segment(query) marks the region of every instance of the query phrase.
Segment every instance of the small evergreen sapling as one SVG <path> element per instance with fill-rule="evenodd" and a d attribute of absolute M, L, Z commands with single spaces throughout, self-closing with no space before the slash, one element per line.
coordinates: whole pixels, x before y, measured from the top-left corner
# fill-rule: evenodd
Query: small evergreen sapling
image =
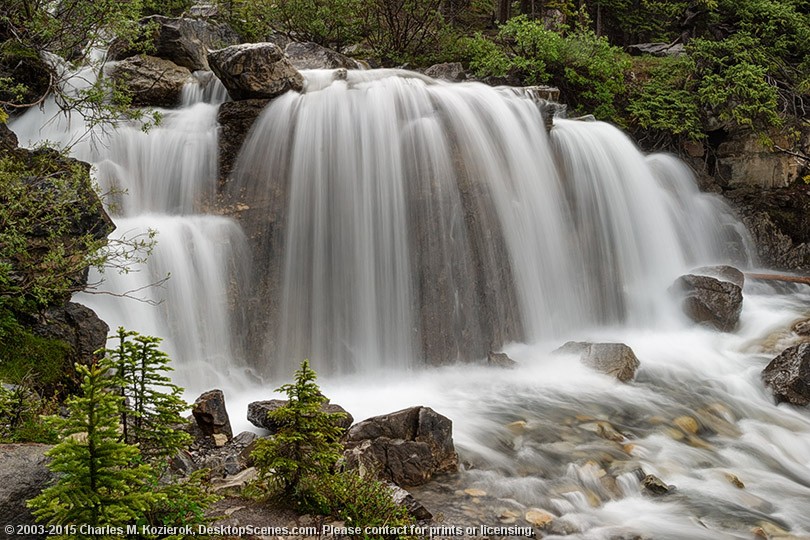
<path fill-rule="evenodd" d="M 268 413 L 268 418 L 280 427 L 273 437 L 259 440 L 253 454 L 261 479 L 302 505 L 307 506 L 316 502 L 310 499 L 317 495 L 310 487 L 314 484 L 313 479 L 330 473 L 341 454 L 342 446 L 339 441 L 341 431 L 336 422 L 342 417 L 343 413 L 329 413 L 322 411 L 321 407 L 326 401 L 315 381 L 316 375 L 306 359 L 295 374 L 295 381 L 280 387 L 277 391 L 287 393 L 289 403 Z"/>
<path fill-rule="evenodd" d="M 46 454 L 51 458 L 50 470 L 58 475 L 58 481 L 28 503 L 37 519 L 51 525 L 103 527 L 118 527 L 140 520 L 158 498 L 148 487 L 153 474 L 150 466 L 141 463 L 138 448 L 118 440 L 118 423 L 121 398 L 108 390 L 111 381 L 108 375 L 112 366 L 106 361 L 88 367 L 76 364 L 81 380 L 81 394 L 67 400 L 68 418 L 52 418 L 63 440 Z"/>

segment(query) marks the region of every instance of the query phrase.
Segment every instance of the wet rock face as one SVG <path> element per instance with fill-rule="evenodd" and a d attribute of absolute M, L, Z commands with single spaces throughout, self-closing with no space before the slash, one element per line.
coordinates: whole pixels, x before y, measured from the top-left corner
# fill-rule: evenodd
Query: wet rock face
<path fill-rule="evenodd" d="M 168 60 L 151 56 L 142 55 L 128 58 L 112 66 L 108 71 L 108 75 L 115 80 L 127 86 L 131 91 L 134 105 L 173 107 L 178 105 L 184 85 L 192 80 L 190 71 L 186 67 L 181 67 Z"/>
<path fill-rule="evenodd" d="M 53 474 L 47 469 L 48 458 L 44 455 L 52 446 L 37 444 L 6 444 L 0 446 L 0 520 L 4 526 L 11 526 L 35 523 L 34 519 L 26 505 L 26 501 L 38 495 L 54 478 Z M 12 537 L 27 539 L 40 538 L 42 535 L 24 534 Z"/>
<path fill-rule="evenodd" d="M 810 343 L 805 343 L 787 349 L 769 363 L 762 372 L 762 376 L 765 383 L 772 391 L 777 400 L 781 402 L 786 402 L 799 406 L 805 406 L 810 404 Z"/>
<path fill-rule="evenodd" d="M 424 73 L 431 78 L 444 80 L 452 82 L 458 82 L 466 79 L 467 75 L 461 63 L 456 62 L 452 63 L 445 63 L 433 65 L 426 69 Z"/>
<path fill-rule="evenodd" d="M 88 364 L 92 361 L 95 351 L 105 347 L 109 330 L 107 323 L 100 319 L 92 309 L 80 304 L 69 302 L 63 306 L 59 306 L 48 309 L 37 323 L 32 326 L 32 333 L 50 339 L 57 339 L 70 344 L 73 352 L 73 362 Z"/>
<path fill-rule="evenodd" d="M 579 354 L 581 363 L 594 370 L 615 377 L 622 382 L 626 382 L 634 378 L 636 371 L 641 364 L 630 347 L 621 343 L 601 343 L 575 342 L 571 341 L 565 344 L 554 352 L 558 354 Z"/>
<path fill-rule="evenodd" d="M 743 301 L 742 290 L 740 286 L 729 281 L 725 281 L 709 276 L 689 274 L 679 277 L 670 290 L 681 299 L 682 308 L 685 314 L 695 322 L 708 325 L 718 330 L 726 332 L 732 331 L 738 323 Z"/>
<path fill-rule="evenodd" d="M 287 405 L 288 401 L 274 399 L 263 401 L 253 402 L 248 405 L 247 419 L 254 425 L 268 430 L 272 433 L 277 432 L 281 427 L 266 416 L 271 412 Z M 350 413 L 338 404 L 325 403 L 320 408 L 321 412 L 332 414 L 342 414 L 343 416 L 335 421 L 335 424 L 344 431 L 350 427 L 354 420 Z"/>
<path fill-rule="evenodd" d="M 298 91 L 303 89 L 303 77 L 293 66 L 282 50 L 274 43 L 252 43 L 233 46 L 210 52 L 208 56 L 210 67 L 223 83 L 234 100 L 251 99 L 270 99 L 291 90 Z"/>
<path fill-rule="evenodd" d="M 427 407 L 413 407 L 401 411 L 364 420 L 349 429 L 344 440 L 347 449 L 344 454 L 348 466 L 365 468 L 378 471 L 381 477 L 399 485 L 414 486 L 424 484 L 437 474 L 455 471 L 459 465 L 452 438 L 452 421 Z"/>
<path fill-rule="evenodd" d="M 224 393 L 220 390 L 216 389 L 204 393 L 196 400 L 192 408 L 192 413 L 196 421 L 204 436 L 212 436 L 218 434 L 225 434 L 229 440 L 233 435 L 225 403 Z"/>
<path fill-rule="evenodd" d="M 220 186 L 224 185 L 233 170 L 243 143 L 254 122 L 270 100 L 264 99 L 248 99 L 239 101 L 226 102 L 221 105 L 218 112 L 218 121 L 220 125 L 219 148 L 219 158 Z"/>

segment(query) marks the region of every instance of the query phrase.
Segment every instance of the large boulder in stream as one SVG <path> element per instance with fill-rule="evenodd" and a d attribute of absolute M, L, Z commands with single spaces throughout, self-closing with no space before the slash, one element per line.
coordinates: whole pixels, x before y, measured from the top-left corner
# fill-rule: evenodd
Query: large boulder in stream
<path fill-rule="evenodd" d="M 447 63 L 435 64 L 429 67 L 424 71 L 425 75 L 435 79 L 445 80 L 452 82 L 459 82 L 467 79 L 467 74 L 460 62 L 453 62 L 451 63 Z"/>
<path fill-rule="evenodd" d="M 211 436 L 224 434 L 228 440 L 232 439 L 233 435 L 228 413 L 226 408 L 224 395 L 221 390 L 215 389 L 204 393 L 197 398 L 192 408 L 192 414 L 199 428 L 205 436 Z"/>
<path fill-rule="evenodd" d="M 109 66 L 107 74 L 114 80 L 126 85 L 132 93 L 132 101 L 133 105 L 168 107 L 173 107 L 178 105 L 185 84 L 192 81 L 191 73 L 187 68 L 179 66 L 168 60 L 151 56 L 143 55 L 128 58 Z"/>
<path fill-rule="evenodd" d="M 227 89 L 231 97 L 235 100 L 257 98 L 271 99 L 290 90 L 299 91 L 303 89 L 304 79 L 291 63 L 282 50 L 274 43 L 248 43 L 209 52 L 208 59 L 211 68 Z"/>
<path fill-rule="evenodd" d="M 555 354 L 569 354 L 578 355 L 582 364 L 594 370 L 614 377 L 623 383 L 633 379 L 640 363 L 632 349 L 624 343 L 596 343 L 571 341 L 554 351 Z"/>
<path fill-rule="evenodd" d="M 288 404 L 287 400 L 272 399 L 274 400 L 269 400 L 253 402 L 248 405 L 247 418 L 253 425 L 267 430 L 273 433 L 277 432 L 280 428 L 280 426 L 267 417 L 269 413 Z M 341 416 L 335 420 L 335 424 L 344 431 L 350 427 L 354 420 L 351 414 L 338 404 L 324 403 L 320 407 L 321 412 L 332 414 L 340 414 Z"/>
<path fill-rule="evenodd" d="M 402 486 L 416 486 L 426 483 L 437 474 L 455 471 L 458 465 L 458 459 L 452 439 L 452 421 L 427 407 L 418 406 L 367 419 L 351 427 L 346 434 L 344 442 L 347 449 L 344 454 L 348 466 L 378 471 L 381 477 Z"/>
<path fill-rule="evenodd" d="M 810 404 L 810 343 L 804 343 L 785 350 L 767 365 L 762 372 L 762 376 L 766 385 L 770 387 L 777 400 L 781 402 L 786 402 L 799 406 L 805 406 Z"/>
<path fill-rule="evenodd" d="M 695 322 L 709 326 L 725 332 L 732 331 L 738 323 L 742 307 L 743 298 L 742 293 L 743 278 L 742 273 L 731 267 L 711 267 L 697 270 L 693 273 L 679 277 L 672 286 L 671 291 L 679 298 L 684 313 Z"/>

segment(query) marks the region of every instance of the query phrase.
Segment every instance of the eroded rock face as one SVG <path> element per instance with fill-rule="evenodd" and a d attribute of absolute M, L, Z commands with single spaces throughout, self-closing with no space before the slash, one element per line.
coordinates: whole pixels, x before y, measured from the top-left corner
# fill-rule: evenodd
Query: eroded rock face
<path fill-rule="evenodd" d="M 321 46 L 312 42 L 292 42 L 287 44 L 284 50 L 292 65 L 297 69 L 336 69 L 340 68 L 349 69 L 361 69 L 362 67 L 358 62 L 349 57 L 330 49 Z"/>
<path fill-rule="evenodd" d="M 128 58 L 111 66 L 108 71 L 108 75 L 115 80 L 124 84 L 132 91 L 133 105 L 171 107 L 178 105 L 184 84 L 192 81 L 191 74 L 187 68 L 179 66 L 168 60 L 151 56 L 142 55 Z"/>
<path fill-rule="evenodd" d="M 378 471 L 381 477 L 399 485 L 415 486 L 427 483 L 434 475 L 457 470 L 458 460 L 452 438 L 452 421 L 427 407 L 413 407 L 396 412 L 367 419 L 351 427 L 344 440 L 347 449 L 344 454 L 347 464 L 352 467 L 360 467 Z"/>
<path fill-rule="evenodd" d="M 52 446 L 37 444 L 5 444 L 0 446 L 0 520 L 4 526 L 12 526 L 35 523 L 34 519 L 26 505 L 26 501 L 36 496 L 48 485 L 54 480 L 54 476 L 47 468 L 48 458 L 44 455 Z M 41 538 L 41 535 L 24 534 L 6 537 L 29 539 Z"/>
<path fill-rule="evenodd" d="M 210 69 L 207 58 L 209 49 L 218 49 L 239 43 L 238 35 L 226 24 L 215 24 L 205 20 L 186 18 L 173 18 L 156 15 L 139 20 L 143 34 L 136 41 L 136 47 L 130 47 L 120 41 L 113 42 L 107 56 L 113 60 L 119 60 L 135 56 L 145 51 L 154 56 L 169 60 L 192 71 Z"/>
<path fill-rule="evenodd" d="M 196 400 L 192 408 L 192 414 L 204 436 L 212 436 L 216 434 L 225 434 L 229 440 L 233 435 L 225 402 L 224 394 L 221 390 L 215 389 L 204 393 Z"/>
<path fill-rule="evenodd" d="M 270 99 L 291 90 L 302 91 L 304 79 L 278 46 L 272 43 L 252 43 L 233 46 L 210 52 L 208 56 L 210 67 L 223 83 L 234 100 L 251 99 Z"/>
<path fill-rule="evenodd" d="M 272 433 L 277 432 L 281 427 L 267 417 L 268 413 L 286 405 L 289 401 L 273 399 L 264 401 L 253 402 L 248 405 L 247 419 L 254 425 L 268 430 Z M 335 424 L 343 430 L 349 429 L 354 420 L 350 413 L 337 404 L 325 403 L 319 408 L 323 412 L 333 414 L 341 413 L 343 416 L 336 420 Z"/>
<path fill-rule="evenodd" d="M 623 382 L 633 379 L 640 363 L 633 351 L 630 347 L 622 343 L 603 343 L 575 342 L 571 341 L 565 344 L 554 352 L 558 354 L 579 354 L 581 363 L 594 370 L 612 376 Z"/>
<path fill-rule="evenodd" d="M 777 400 L 781 402 L 786 402 L 799 406 L 805 406 L 810 404 L 810 343 L 804 343 L 787 349 L 769 363 L 762 372 L 762 376 L 766 385 L 770 387 Z"/>
<path fill-rule="evenodd" d="M 738 323 L 743 301 L 742 290 L 740 286 L 734 283 L 703 275 L 688 274 L 677 279 L 672 288 L 672 292 L 680 297 L 683 311 L 690 318 L 697 323 L 704 324 L 725 332 L 732 331 Z"/>

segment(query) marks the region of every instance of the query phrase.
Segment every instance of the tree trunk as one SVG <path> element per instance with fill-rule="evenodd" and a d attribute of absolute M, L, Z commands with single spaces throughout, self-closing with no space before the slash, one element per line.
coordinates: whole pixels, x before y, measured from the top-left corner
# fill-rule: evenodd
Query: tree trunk
<path fill-rule="evenodd" d="M 511 16 L 511 0 L 498 0 L 497 11 L 497 21 L 500 23 L 505 23 Z"/>

